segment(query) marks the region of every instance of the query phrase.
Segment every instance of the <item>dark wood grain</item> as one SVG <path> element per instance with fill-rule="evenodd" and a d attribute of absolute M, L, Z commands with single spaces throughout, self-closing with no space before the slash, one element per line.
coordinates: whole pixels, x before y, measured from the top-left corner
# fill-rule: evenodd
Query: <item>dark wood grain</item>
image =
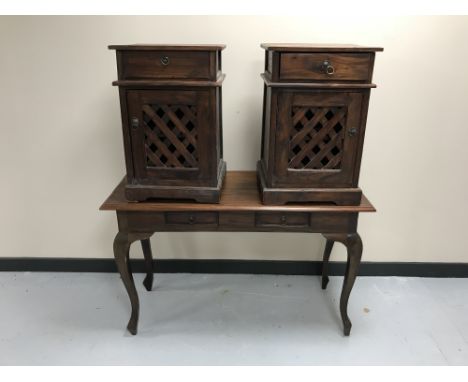
<path fill-rule="evenodd" d="M 347 81 L 345 82 L 341 81 L 331 82 L 295 82 L 285 81 L 277 82 L 273 81 L 271 76 L 267 73 L 262 73 L 261 76 L 264 81 L 265 85 L 269 87 L 280 88 L 315 89 L 365 89 L 376 88 L 378 85 L 371 83 L 363 83 L 351 82 Z"/>
<path fill-rule="evenodd" d="M 221 44 L 163 44 L 130 44 L 128 45 L 109 45 L 108 48 L 112 50 L 136 50 L 141 51 L 164 50 L 195 51 L 219 51 L 225 49 L 227 45 Z"/>
<path fill-rule="evenodd" d="M 359 205 L 339 206 L 329 203 L 296 203 L 277 206 L 266 205 L 262 204 L 257 185 L 256 172 L 252 171 L 227 171 L 219 204 L 200 204 L 174 200 L 160 201 L 154 200 L 136 203 L 128 201 L 125 196 L 125 191 L 126 179 L 124 178 L 101 206 L 100 210 L 153 212 L 158 211 L 162 212 L 168 211 L 268 211 L 289 212 L 293 211 L 304 212 L 331 212 L 338 213 L 361 212 L 375 212 L 376 210 L 366 197 L 363 194 Z"/>
<path fill-rule="evenodd" d="M 174 50 L 154 51 L 143 51 L 133 50 L 122 53 L 122 76 L 118 79 L 123 80 L 148 79 L 203 79 L 207 80 L 216 78 L 216 68 L 211 68 L 210 61 L 211 55 L 215 56 L 216 52 L 200 51 L 178 51 Z"/>
<path fill-rule="evenodd" d="M 344 45 L 288 44 L 261 44 L 268 51 L 265 55 L 264 93 L 261 159 L 257 166 L 257 170 L 263 203 L 278 205 L 290 202 L 331 202 L 341 205 L 360 204 L 362 192 L 358 184 L 370 91 L 375 85 L 371 82 L 375 53 L 379 48 Z"/>
<path fill-rule="evenodd" d="M 153 262 L 151 246 L 150 239 L 148 238 L 149 239 L 145 239 L 141 240 L 141 244 L 144 257 L 145 266 L 146 272 L 146 276 L 143 282 L 143 284 L 148 291 L 152 291 L 153 279 Z"/>
<path fill-rule="evenodd" d="M 132 201 L 142 201 L 149 198 L 189 199 L 202 203 L 218 203 L 226 166 L 222 156 L 222 110 L 220 89 L 224 76 L 221 72 L 221 51 L 225 47 L 218 45 L 198 45 L 194 46 L 160 45 L 110 46 L 116 51 L 118 80 L 113 83 L 119 87 L 127 173 L 126 198 Z"/>
<path fill-rule="evenodd" d="M 264 49 L 268 50 L 272 50 L 280 52 L 380 52 L 384 49 L 380 47 L 370 47 L 351 44 L 321 44 L 287 43 L 262 43 L 260 46 Z"/>
<path fill-rule="evenodd" d="M 370 65 L 370 54 L 354 53 L 316 53 L 312 54 L 308 53 L 282 53 L 280 60 L 280 80 L 300 80 L 303 82 L 309 80 L 329 81 L 334 80 L 367 80 L 369 76 Z M 332 74 L 328 74 L 322 70 L 322 65 L 326 60 L 334 70 Z"/>
<path fill-rule="evenodd" d="M 147 274 L 144 283 L 147 290 L 151 289 L 153 279 L 151 247 L 148 238 L 155 232 L 202 232 L 217 231 L 250 232 L 318 232 L 324 234 L 327 239 L 324 261 L 322 284 L 325 288 L 328 278 L 327 266 L 334 240 L 342 242 L 348 248 L 348 263 L 340 301 L 340 310 L 343 322 L 345 335 L 350 335 L 351 323 L 347 313 L 348 301 L 359 267 L 363 245 L 357 232 L 358 212 L 371 212 L 376 211 L 363 195 L 359 205 L 342 206 L 320 203 L 299 204 L 278 206 L 269 206 L 261 204 L 256 182 L 256 172 L 237 171 L 227 173 L 220 204 L 183 203 L 178 201 L 133 203 L 125 200 L 125 180 L 121 182 L 103 204 L 101 210 L 116 210 L 119 230 L 114 243 L 114 253 L 117 266 L 130 299 L 132 310 L 131 317 L 127 327 L 132 334 L 136 334 L 139 314 L 139 300 L 129 264 L 129 249 L 132 242 L 141 240 L 144 254 Z"/>
<path fill-rule="evenodd" d="M 323 290 L 325 290 L 329 282 L 329 261 L 332 250 L 334 245 L 334 241 L 332 240 L 327 239 L 326 242 L 323 256 L 322 269 L 322 280 L 321 285 Z"/>
<path fill-rule="evenodd" d="M 361 239 L 358 233 L 354 232 L 355 233 L 341 234 L 324 234 L 327 240 L 327 244 L 331 252 L 331 244 L 328 243 L 336 241 L 343 243 L 347 249 L 347 262 L 344 281 L 340 298 L 340 311 L 343 323 L 345 336 L 349 336 L 352 324 L 347 312 L 349 299 L 355 280 L 357 276 L 361 260 L 362 252 L 363 248 Z"/>
<path fill-rule="evenodd" d="M 200 80 L 196 81 L 192 80 L 131 80 L 121 80 L 113 81 L 111 85 L 122 87 L 145 88 L 165 88 L 173 86 L 177 86 L 189 88 L 196 87 L 221 87 L 222 84 L 226 76 L 225 74 L 220 74 L 215 81 L 208 81 Z"/>
<path fill-rule="evenodd" d="M 132 273 L 129 260 L 129 252 L 131 244 L 136 241 L 149 239 L 152 233 L 133 233 L 126 231 L 119 231 L 114 240 L 114 255 L 117 267 L 130 299 L 131 305 L 131 316 L 127 326 L 127 328 L 131 334 L 136 335 L 139 315 L 139 300 Z"/>

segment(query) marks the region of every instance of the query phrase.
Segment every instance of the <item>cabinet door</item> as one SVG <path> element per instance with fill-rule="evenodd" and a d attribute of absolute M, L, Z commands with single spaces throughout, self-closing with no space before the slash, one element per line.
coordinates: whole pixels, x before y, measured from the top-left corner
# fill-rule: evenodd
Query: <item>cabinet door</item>
<path fill-rule="evenodd" d="M 209 176 L 210 153 L 216 145 L 211 142 L 215 138 L 215 134 L 210 134 L 209 123 L 209 109 L 210 99 L 208 90 L 129 90 L 127 94 L 128 113 L 135 178 L 136 182 L 142 184 L 169 185 L 202 185 Z"/>
<path fill-rule="evenodd" d="M 363 94 L 358 92 L 290 91 L 281 91 L 278 96 L 275 153 L 275 182 L 277 186 L 308 187 L 353 187 L 353 175 L 361 133 L 361 109 Z"/>

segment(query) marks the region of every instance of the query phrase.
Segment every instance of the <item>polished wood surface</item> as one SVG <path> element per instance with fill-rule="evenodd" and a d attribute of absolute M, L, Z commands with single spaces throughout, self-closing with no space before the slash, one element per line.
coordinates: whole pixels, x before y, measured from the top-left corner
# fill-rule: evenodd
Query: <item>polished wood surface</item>
<path fill-rule="evenodd" d="M 122 53 L 121 60 L 122 74 L 119 78 L 128 80 L 137 79 L 183 79 L 181 78 L 209 80 L 216 76 L 216 67 L 210 67 L 210 57 L 217 52 L 203 51 L 155 50 L 151 51 L 145 50 L 143 51 L 126 51 Z"/>
<path fill-rule="evenodd" d="M 174 44 L 170 45 L 160 44 L 132 44 L 128 45 L 109 45 L 108 48 L 112 50 L 145 50 L 149 51 L 154 50 L 166 50 L 195 51 L 216 51 L 225 49 L 227 45 L 221 44 Z"/>
<path fill-rule="evenodd" d="M 267 87 L 284 88 L 293 88 L 314 89 L 318 90 L 322 89 L 326 90 L 331 89 L 361 89 L 376 88 L 378 85 L 371 83 L 341 82 L 332 82 L 328 83 L 320 82 L 276 82 L 272 81 L 270 73 L 261 73 L 260 75 L 264 81 L 264 82 Z"/>
<path fill-rule="evenodd" d="M 278 206 L 264 205 L 261 201 L 257 185 L 256 172 L 252 171 L 228 171 L 226 175 L 221 195 L 221 199 L 219 204 L 201 204 L 192 202 L 176 200 L 160 201 L 154 200 L 136 203 L 127 201 L 124 193 L 126 181 L 125 177 L 101 206 L 99 210 L 134 211 L 246 211 L 251 211 L 318 212 L 375 212 L 376 210 L 366 197 L 363 194 L 360 205 L 344 206 L 339 206 L 329 203 L 314 203 L 290 204 Z"/>
<path fill-rule="evenodd" d="M 363 46 L 351 44 L 315 44 L 293 43 L 262 43 L 260 46 L 264 49 L 269 50 L 273 50 L 283 52 L 349 52 L 347 51 L 356 52 L 379 52 L 384 50 L 380 47 L 373 47 Z"/>
<path fill-rule="evenodd" d="M 279 75 L 281 80 L 299 80 L 302 82 L 308 80 L 353 80 L 358 81 L 367 80 L 369 76 L 371 54 L 355 53 L 321 53 L 282 53 L 280 59 L 280 71 Z M 334 74 L 326 74 L 321 68 L 323 61 L 329 61 L 334 69 Z"/>
<path fill-rule="evenodd" d="M 166 87 L 170 86 L 197 87 L 207 87 L 211 86 L 220 87 L 222 84 L 226 76 L 225 74 L 220 74 L 218 78 L 214 81 L 188 80 L 117 80 L 112 82 L 112 85 L 116 86 L 127 87 L 143 88 L 150 87 Z"/>
<path fill-rule="evenodd" d="M 261 44 L 265 49 L 264 96 L 261 158 L 257 166 L 262 193 L 262 203 L 276 205 L 292 202 L 332 202 L 342 205 L 360 205 L 361 191 L 358 185 L 370 90 L 375 87 L 372 80 L 375 52 L 383 49 L 353 45 L 292 44 Z"/>
<path fill-rule="evenodd" d="M 141 201 L 151 198 L 169 199 L 189 198 L 201 203 L 215 203 L 219 201 L 221 187 L 225 172 L 226 165 L 222 157 L 222 92 L 221 87 L 224 77 L 221 68 L 221 51 L 225 45 L 145 45 L 119 46 L 111 45 L 110 49 L 116 49 L 117 72 L 118 80 L 113 82 L 119 89 L 127 175 L 128 182 L 125 187 L 125 195 L 128 200 Z"/>
<path fill-rule="evenodd" d="M 116 211 L 119 230 L 114 241 L 114 254 L 116 263 L 131 303 L 131 316 L 127 326 L 131 334 L 137 334 L 139 311 L 139 300 L 130 265 L 129 257 L 131 244 L 136 241 L 141 241 L 146 267 L 145 288 L 150 291 L 153 281 L 152 256 L 149 238 L 156 232 L 208 232 L 213 231 L 244 232 L 313 232 L 322 233 L 327 240 L 324 256 L 323 269 L 322 288 L 326 288 L 328 281 L 328 263 L 334 241 L 340 242 L 347 248 L 348 262 L 340 300 L 340 311 L 343 323 L 343 332 L 346 336 L 350 334 L 351 324 L 347 311 L 349 297 L 358 272 L 362 251 L 362 243 L 357 230 L 358 216 L 359 212 L 374 212 L 374 207 L 363 195 L 359 205 L 347 206 L 338 206 L 330 204 L 316 203 L 270 206 L 261 204 L 255 171 L 232 171 L 227 173 L 219 204 L 204 204 L 182 201 L 164 201 L 128 202 L 125 197 L 125 179 L 119 184 L 103 204 L 101 210 Z"/>

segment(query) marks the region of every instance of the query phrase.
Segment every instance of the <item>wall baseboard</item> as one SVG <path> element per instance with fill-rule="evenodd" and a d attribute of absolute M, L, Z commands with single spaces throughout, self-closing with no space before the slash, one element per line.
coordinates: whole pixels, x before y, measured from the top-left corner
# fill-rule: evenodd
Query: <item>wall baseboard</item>
<path fill-rule="evenodd" d="M 250 260 L 195 260 L 173 259 L 154 260 L 154 267 L 155 273 L 197 273 L 254 274 L 309 275 L 317 275 L 321 273 L 322 261 Z M 0 271 L 21 272 L 29 271 L 34 272 L 118 272 L 113 259 L 56 258 L 0 258 Z M 463 278 L 468 277 L 468 263 L 439 263 L 417 262 L 362 262 L 360 269 L 359 276 L 396 276 L 419 277 L 456 277 Z M 330 262 L 330 275 L 344 275 L 345 262 Z M 144 272 L 144 263 L 142 259 L 131 260 L 133 272 Z"/>

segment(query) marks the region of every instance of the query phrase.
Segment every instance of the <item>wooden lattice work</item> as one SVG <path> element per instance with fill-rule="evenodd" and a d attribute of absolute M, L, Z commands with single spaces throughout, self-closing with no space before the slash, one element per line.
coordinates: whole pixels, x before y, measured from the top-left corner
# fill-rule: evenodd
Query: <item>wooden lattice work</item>
<path fill-rule="evenodd" d="M 288 158 L 288 167 L 294 169 L 340 169 L 343 152 L 343 144 L 345 128 L 346 107 L 323 107 L 293 106 L 291 111 L 292 125 L 290 131 L 290 136 Z"/>
<path fill-rule="evenodd" d="M 148 167 L 191 168 L 198 168 L 197 138 L 197 128 L 196 107 L 192 105 L 147 104 L 143 106 L 143 112 L 145 143 L 146 163 Z"/>

